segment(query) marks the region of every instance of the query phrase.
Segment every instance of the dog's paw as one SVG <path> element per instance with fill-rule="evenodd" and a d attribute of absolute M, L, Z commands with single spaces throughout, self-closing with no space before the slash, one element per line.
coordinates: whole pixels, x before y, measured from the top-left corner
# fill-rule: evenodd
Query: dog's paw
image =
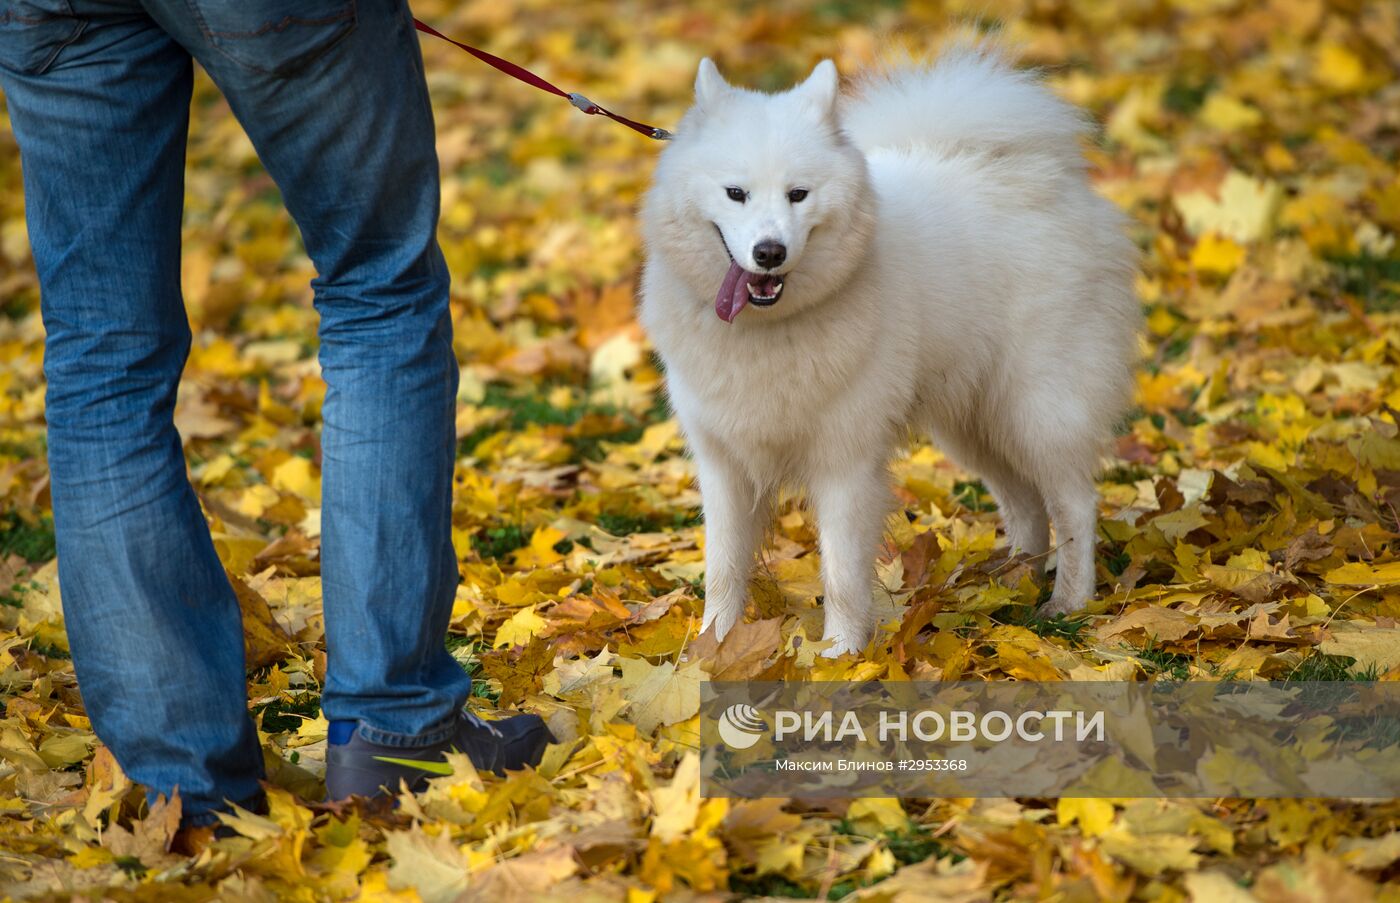
<path fill-rule="evenodd" d="M 846 654 L 861 654 L 869 638 L 857 636 L 853 633 L 837 632 L 823 637 L 823 641 L 830 642 L 830 645 L 819 653 L 822 657 L 834 659 Z"/>
<path fill-rule="evenodd" d="M 1037 615 L 1046 618 L 1073 614 L 1084 610 L 1088 602 L 1088 598 L 1053 597 L 1037 609 Z"/>
<path fill-rule="evenodd" d="M 742 611 L 742 607 L 706 605 L 704 610 L 700 632 L 702 634 L 713 630 L 716 642 L 722 641 L 737 622 L 738 618 Z"/>

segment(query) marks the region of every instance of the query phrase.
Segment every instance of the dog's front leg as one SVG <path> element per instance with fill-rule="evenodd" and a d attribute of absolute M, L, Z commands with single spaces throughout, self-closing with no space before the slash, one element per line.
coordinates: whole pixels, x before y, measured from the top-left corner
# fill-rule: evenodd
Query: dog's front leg
<path fill-rule="evenodd" d="M 822 654 L 829 658 L 849 652 L 860 652 L 868 642 L 873 628 L 873 605 L 874 561 L 888 507 L 888 478 L 881 468 L 861 463 L 845 469 L 834 469 L 812 480 L 809 488 L 817 517 L 824 589 L 825 639 L 833 642 Z"/>
<path fill-rule="evenodd" d="M 744 472 L 723 451 L 707 453 L 697 447 L 697 460 L 705 526 L 705 601 L 701 632 L 714 629 L 717 639 L 722 639 L 743 614 L 747 597 L 748 583 L 765 526 L 767 507 L 763 496 Z"/>

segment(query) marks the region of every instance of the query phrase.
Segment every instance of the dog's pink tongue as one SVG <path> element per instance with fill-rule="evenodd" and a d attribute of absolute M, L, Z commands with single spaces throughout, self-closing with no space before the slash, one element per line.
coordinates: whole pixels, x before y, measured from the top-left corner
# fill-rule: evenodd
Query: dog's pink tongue
<path fill-rule="evenodd" d="M 732 322 L 749 300 L 747 285 L 749 274 L 734 261 L 731 265 L 716 296 L 715 306 L 717 315 L 727 323 Z"/>

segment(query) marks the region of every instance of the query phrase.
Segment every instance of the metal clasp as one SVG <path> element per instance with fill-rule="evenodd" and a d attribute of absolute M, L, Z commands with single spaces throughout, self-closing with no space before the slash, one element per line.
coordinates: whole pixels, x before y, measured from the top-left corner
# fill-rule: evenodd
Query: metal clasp
<path fill-rule="evenodd" d="M 571 104 L 583 112 L 589 114 L 594 114 L 598 112 L 600 108 L 579 92 L 569 93 L 568 98 Z"/>

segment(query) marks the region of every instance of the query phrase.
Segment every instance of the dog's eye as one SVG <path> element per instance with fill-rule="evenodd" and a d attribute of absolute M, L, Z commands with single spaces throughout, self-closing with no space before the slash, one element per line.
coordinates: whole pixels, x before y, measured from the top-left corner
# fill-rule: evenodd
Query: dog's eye
<path fill-rule="evenodd" d="M 729 186 L 726 190 L 729 199 L 743 204 L 747 198 L 747 192 L 739 187 Z"/>
<path fill-rule="evenodd" d="M 787 195 L 788 200 L 792 203 L 798 203 L 804 200 L 808 194 L 808 190 L 804 188 L 797 188 L 789 191 Z"/>

